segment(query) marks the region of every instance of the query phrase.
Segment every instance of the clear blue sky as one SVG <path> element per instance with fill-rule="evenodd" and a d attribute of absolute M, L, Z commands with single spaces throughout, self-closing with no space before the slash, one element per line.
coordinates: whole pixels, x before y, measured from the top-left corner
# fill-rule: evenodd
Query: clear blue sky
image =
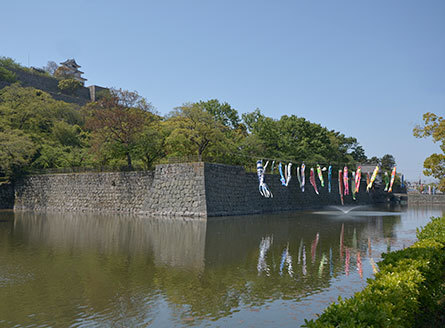
<path fill-rule="evenodd" d="M 285 114 L 294 114 L 355 137 L 365 149 L 367 156 L 393 154 L 401 170 L 409 178 L 418 180 L 424 158 L 440 149 L 432 141 L 415 139 L 411 130 L 425 111 L 445 115 L 445 0 L 413 1 L 406 0 L 340 1 L 231 1 L 227 0 L 185 1 L 27 1 L 15 0 L 2 3 L 0 26 L 0 55 L 11 57 L 25 65 L 42 66 L 49 60 L 59 62 L 72 57 L 81 65 L 89 84 L 136 90 L 153 104 L 162 115 L 182 103 L 215 98 L 229 103 L 241 113 L 260 108 L 264 114 L 277 118 Z"/>

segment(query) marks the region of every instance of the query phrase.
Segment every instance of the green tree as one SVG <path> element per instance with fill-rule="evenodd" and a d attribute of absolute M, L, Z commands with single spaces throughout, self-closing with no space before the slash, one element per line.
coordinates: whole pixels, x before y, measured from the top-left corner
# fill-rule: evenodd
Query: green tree
<path fill-rule="evenodd" d="M 58 88 L 63 92 L 69 94 L 74 94 L 76 90 L 78 90 L 83 85 L 82 82 L 72 78 L 65 78 L 67 79 L 60 80 L 58 83 Z"/>
<path fill-rule="evenodd" d="M 381 159 L 376 156 L 372 156 L 374 157 L 369 158 L 367 161 L 368 164 L 379 165 L 381 165 Z"/>
<path fill-rule="evenodd" d="M 147 123 L 143 128 L 141 132 L 138 136 L 136 141 L 136 145 L 134 149 L 134 156 L 142 161 L 144 169 L 152 169 L 155 162 L 161 159 L 167 155 L 166 150 L 166 139 L 168 135 L 168 130 L 165 126 L 165 122 L 161 122 L 161 118 L 155 116 L 153 120 Z"/>
<path fill-rule="evenodd" d="M 227 102 L 221 103 L 216 99 L 212 99 L 207 101 L 201 101 L 197 104 L 201 107 L 207 112 L 214 116 L 215 119 L 225 126 L 231 129 L 236 129 L 240 123 L 240 118 L 237 111 L 228 104 Z"/>
<path fill-rule="evenodd" d="M 77 106 L 54 100 L 48 93 L 32 88 L 23 88 L 16 84 L 0 89 L 0 131 L 8 134 L 7 138 L 13 150 L 14 140 L 24 140 L 24 153 L 17 152 L 16 157 L 21 159 L 19 165 L 23 171 L 30 167 L 43 168 L 66 166 L 74 163 L 71 159 L 74 153 L 79 153 L 81 148 L 87 147 L 88 137 L 82 129 L 83 121 Z M 15 170 L 7 170 L 9 175 Z M 25 141 L 33 143 L 31 147 Z M 24 156 L 28 153 L 32 153 L 32 156 Z"/>
<path fill-rule="evenodd" d="M 170 134 L 167 139 L 167 143 L 173 154 L 178 155 L 189 155 L 194 153 L 198 155 L 199 161 L 202 161 L 202 157 L 205 151 L 210 147 L 216 145 L 224 147 L 223 141 L 225 140 L 225 136 L 223 132 L 226 128 L 222 124 L 215 119 L 213 115 L 206 111 L 202 104 L 196 103 L 191 104 L 186 104 L 177 108 L 171 115 L 167 122 L 172 132 Z"/>
<path fill-rule="evenodd" d="M 414 136 L 418 138 L 423 138 L 432 137 L 434 143 L 439 142 L 442 153 L 435 153 L 428 157 L 424 162 L 424 174 L 427 176 L 432 176 L 439 179 L 439 188 L 441 191 L 445 191 L 445 119 L 442 117 L 430 112 L 428 112 L 423 115 L 423 125 L 417 125 L 413 131 Z"/>
<path fill-rule="evenodd" d="M 142 102 L 142 107 L 127 107 L 127 105 L 139 105 L 134 102 L 127 102 L 126 98 L 121 98 L 121 93 L 113 93 L 110 96 L 102 98 L 96 102 L 87 104 L 84 110 L 87 114 L 87 119 L 86 126 L 92 131 L 92 142 L 93 150 L 104 159 L 114 159 L 125 158 L 128 169 L 133 169 L 133 155 L 138 144 L 138 138 L 143 131 L 144 127 L 149 121 L 153 119 L 153 114 L 145 110 L 146 101 Z"/>
<path fill-rule="evenodd" d="M 354 160 L 354 152 L 356 149 L 359 156 L 361 148 L 355 138 L 347 137 L 340 133 L 335 131 L 330 131 L 326 128 L 294 115 L 289 116 L 285 115 L 278 120 L 273 119 L 265 116 L 258 109 L 253 112 L 242 115 L 243 120 L 249 132 L 259 140 L 265 149 L 263 154 L 258 154 L 257 156 L 281 158 L 298 161 L 303 161 L 313 163 L 319 162 L 325 164 L 329 162 L 341 162 L 346 163 Z"/>
<path fill-rule="evenodd" d="M 380 162 L 383 170 L 391 171 L 392 169 L 396 164 L 395 157 L 389 154 L 385 154 L 381 159 Z"/>
<path fill-rule="evenodd" d="M 0 172 L 2 176 L 12 177 L 24 171 L 31 161 L 36 149 L 30 137 L 29 137 L 19 130 L 5 130 L 1 129 L 0 134 Z"/>
<path fill-rule="evenodd" d="M 364 163 L 367 161 L 367 157 L 365 154 L 365 152 L 362 146 L 358 145 L 353 147 L 352 146 L 352 150 L 351 155 L 355 161 L 359 162 L 360 163 Z"/>

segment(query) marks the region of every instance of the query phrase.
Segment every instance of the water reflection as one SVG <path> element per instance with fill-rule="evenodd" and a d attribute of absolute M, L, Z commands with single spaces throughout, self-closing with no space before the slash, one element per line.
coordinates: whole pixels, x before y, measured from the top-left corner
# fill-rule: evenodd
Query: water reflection
<path fill-rule="evenodd" d="M 297 326 L 314 313 L 320 312 L 329 302 L 322 299 L 327 292 L 334 301 L 338 295 L 348 296 L 363 287 L 367 278 L 378 270 L 376 262 L 384 250 L 405 247 L 414 239 L 415 227 L 425 224 L 430 216 L 442 214 L 440 209 L 410 210 L 402 215 L 374 215 L 379 209 L 372 209 L 370 216 L 338 215 L 305 212 L 288 214 L 222 218 L 207 221 L 151 219 L 137 217 L 75 214 L 0 213 L 0 305 L 0 326 L 29 325 L 72 326 L 160 326 L 207 325 L 228 326 L 239 325 L 240 320 L 253 325 L 264 323 L 264 314 L 271 321 L 270 325 Z"/>
<path fill-rule="evenodd" d="M 24 244 L 49 247 L 61 250 L 77 251 L 86 250 L 94 250 L 101 254 L 110 254 L 119 253 L 128 256 L 134 256 L 138 254 L 152 254 L 154 264 L 177 267 L 192 268 L 199 271 L 204 268 L 204 261 L 206 229 L 206 221 L 200 220 L 147 219 L 134 216 L 109 216 L 93 214 L 62 214 L 39 214 L 27 212 L 17 212 L 15 216 L 13 231 L 15 239 L 21 239 Z"/>

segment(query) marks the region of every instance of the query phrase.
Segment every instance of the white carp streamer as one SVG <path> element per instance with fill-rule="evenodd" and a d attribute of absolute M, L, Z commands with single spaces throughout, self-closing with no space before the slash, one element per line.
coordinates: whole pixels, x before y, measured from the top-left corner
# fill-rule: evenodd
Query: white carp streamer
<path fill-rule="evenodd" d="M 258 160 L 257 163 L 257 172 L 259 183 L 259 191 L 262 196 L 268 198 L 273 198 L 273 194 L 272 193 L 267 185 L 264 180 L 264 175 L 265 169 L 266 169 L 269 162 L 267 161 L 263 169 L 262 160 Z"/>

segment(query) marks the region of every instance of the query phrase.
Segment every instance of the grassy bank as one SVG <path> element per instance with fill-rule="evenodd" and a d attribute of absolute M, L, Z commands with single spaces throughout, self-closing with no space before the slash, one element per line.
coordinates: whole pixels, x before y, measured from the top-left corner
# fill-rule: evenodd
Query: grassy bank
<path fill-rule="evenodd" d="M 369 279 L 367 287 L 348 299 L 339 299 L 338 303 L 331 304 L 316 320 L 306 321 L 305 327 L 419 327 L 444 327 L 445 289 L 445 216 L 440 218 L 433 218 L 431 222 L 417 232 L 418 241 L 410 247 L 402 250 L 383 254 L 383 259 L 379 264 L 380 272 L 376 274 L 375 279 Z"/>

